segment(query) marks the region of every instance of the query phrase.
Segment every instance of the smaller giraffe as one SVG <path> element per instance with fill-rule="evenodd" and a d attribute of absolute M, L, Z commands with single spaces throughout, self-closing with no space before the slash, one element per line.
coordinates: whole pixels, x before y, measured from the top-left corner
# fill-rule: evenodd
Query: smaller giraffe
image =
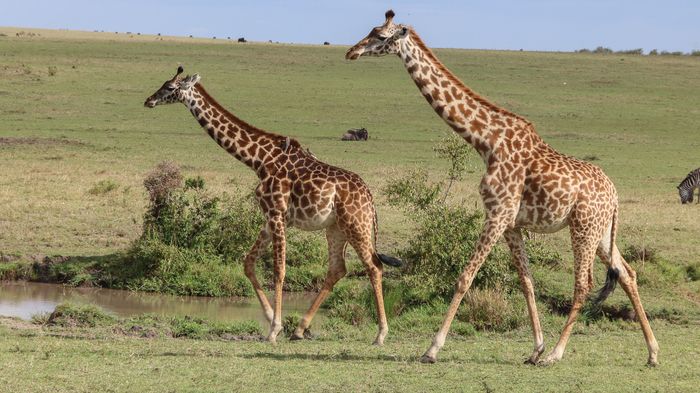
<path fill-rule="evenodd" d="M 380 329 L 373 344 L 382 345 L 388 332 L 382 292 L 382 264 L 398 267 L 402 263 L 398 259 L 376 252 L 377 218 L 372 195 L 368 187 L 357 174 L 320 161 L 293 139 L 261 130 L 239 119 L 216 102 L 204 89 L 197 74 L 180 78 L 184 68 L 179 67 L 175 76 L 165 82 L 143 105 L 150 108 L 160 105 L 181 102 L 190 110 L 199 123 L 222 148 L 255 171 L 260 181 L 255 191 L 256 198 L 267 221 L 244 261 L 245 273 L 251 282 L 271 327 L 267 340 L 274 343 L 282 327 L 281 316 L 282 286 L 285 273 L 286 227 L 297 227 L 305 231 L 326 230 L 329 255 L 329 269 L 322 288 L 292 335 L 291 340 L 303 339 L 313 317 L 338 280 L 346 274 L 345 255 L 348 243 L 352 246 L 365 266 L 374 291 Z M 274 269 L 274 310 L 270 305 L 256 277 L 255 262 L 270 243 L 273 243 Z"/>

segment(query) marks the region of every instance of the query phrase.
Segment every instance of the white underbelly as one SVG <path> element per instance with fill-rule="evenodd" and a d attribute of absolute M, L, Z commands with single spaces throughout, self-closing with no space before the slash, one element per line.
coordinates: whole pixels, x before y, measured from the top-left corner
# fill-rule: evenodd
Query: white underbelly
<path fill-rule="evenodd" d="M 312 214 L 306 214 L 310 212 L 295 210 L 288 215 L 287 220 L 287 225 L 295 227 L 307 231 L 314 231 L 324 229 L 332 225 L 336 222 L 336 215 L 334 210 L 330 207 L 319 212 L 315 212 Z"/>

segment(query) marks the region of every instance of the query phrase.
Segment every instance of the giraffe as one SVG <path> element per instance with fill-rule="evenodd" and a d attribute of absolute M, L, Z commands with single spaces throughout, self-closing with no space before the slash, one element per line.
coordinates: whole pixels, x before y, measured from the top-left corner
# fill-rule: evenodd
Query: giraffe
<path fill-rule="evenodd" d="M 354 248 L 365 267 L 374 291 L 380 329 L 373 344 L 382 345 L 388 332 L 382 292 L 382 264 L 398 267 L 402 263 L 398 259 L 376 252 L 377 218 L 370 189 L 357 174 L 319 161 L 296 140 L 259 129 L 234 116 L 210 96 L 199 82 L 201 77 L 197 74 L 180 77 L 184 70 L 180 65 L 175 76 L 165 82 L 143 105 L 147 107 L 182 102 L 212 138 L 231 155 L 255 171 L 259 179 L 255 196 L 266 219 L 257 239 L 244 260 L 245 273 L 252 284 L 270 326 L 268 341 L 275 343 L 282 326 L 281 318 L 282 286 L 285 274 L 286 227 L 296 227 L 306 231 L 325 230 L 329 254 L 329 267 L 323 286 L 289 339 L 295 340 L 304 338 L 313 317 L 338 280 L 346 274 L 345 255 L 348 243 Z M 270 304 L 256 277 L 255 262 L 271 242 L 273 246 L 274 270 L 274 309 Z"/>
<path fill-rule="evenodd" d="M 601 301 L 613 291 L 616 280 L 620 283 L 633 305 L 647 344 L 649 366 L 657 365 L 658 345 L 648 321 L 639 296 L 635 272 L 622 257 L 615 243 L 618 213 L 618 197 L 612 181 L 596 166 L 559 153 L 544 142 L 531 122 L 490 102 L 467 87 L 442 64 L 411 27 L 393 22 L 394 11 L 388 10 L 383 25 L 373 28 L 368 35 L 347 51 L 345 59 L 354 60 L 362 56 L 398 55 L 421 93 L 439 116 L 459 135 L 479 153 L 487 169 L 478 187 L 485 210 L 485 223 L 474 252 L 458 280 L 455 292 L 443 322 L 430 347 L 421 358 L 421 362 L 434 363 L 459 306 L 475 275 L 496 242 L 503 236 L 511 252 L 513 262 L 517 268 L 533 331 L 534 349 L 526 363 L 546 365 L 561 360 L 575 320 L 593 284 L 592 267 L 596 254 L 609 267 L 606 283 L 596 300 Z M 553 233 L 567 226 L 570 231 L 575 263 L 575 280 L 573 305 L 556 346 L 546 357 L 540 358 L 545 349 L 535 300 L 533 284 L 522 235 L 522 229 L 542 233 Z"/>

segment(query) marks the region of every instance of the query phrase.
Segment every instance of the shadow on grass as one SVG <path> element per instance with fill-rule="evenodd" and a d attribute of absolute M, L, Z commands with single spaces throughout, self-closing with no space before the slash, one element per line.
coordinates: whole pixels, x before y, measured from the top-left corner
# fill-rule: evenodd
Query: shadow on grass
<path fill-rule="evenodd" d="M 238 356 L 247 359 L 266 359 L 283 361 L 296 360 L 300 360 L 321 361 L 326 362 L 331 361 L 335 362 L 350 361 L 373 362 L 379 361 L 392 362 L 399 362 L 403 363 L 418 360 L 411 357 L 400 356 L 396 355 L 358 355 L 346 353 L 320 354 L 298 353 L 285 353 L 285 354 L 266 352 L 257 352 L 252 354 L 243 354 Z"/>
<path fill-rule="evenodd" d="M 358 355 L 346 353 L 325 354 L 293 353 L 285 353 L 285 354 L 266 352 L 258 352 L 251 354 L 243 354 L 238 356 L 247 359 L 265 359 L 282 361 L 297 360 L 302 360 L 328 362 L 343 362 L 347 361 L 364 362 L 375 362 L 379 361 L 383 362 L 402 363 L 420 363 L 420 356 L 407 356 L 380 354 L 376 355 Z M 499 358 L 477 359 L 468 359 L 451 356 L 448 355 L 438 362 L 443 364 L 452 363 L 477 362 L 481 364 L 514 365 L 523 365 L 523 360 L 512 360 Z"/>

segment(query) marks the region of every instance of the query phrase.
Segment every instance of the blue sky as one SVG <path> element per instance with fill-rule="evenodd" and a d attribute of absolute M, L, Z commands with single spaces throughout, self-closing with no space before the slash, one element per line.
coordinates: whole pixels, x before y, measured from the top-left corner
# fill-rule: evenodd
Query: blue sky
<path fill-rule="evenodd" d="M 0 26 L 13 26 L 151 33 L 208 37 L 245 37 L 250 40 L 307 43 L 353 44 L 367 33 L 371 27 L 383 23 L 383 12 L 392 7 L 397 15 L 395 21 L 413 25 L 429 46 L 442 47 L 568 51 L 602 45 L 617 50 L 639 48 L 689 52 L 700 48 L 700 0 L 668 0 L 664 1 L 632 0 L 556 0 L 424 1 L 406 0 L 402 1 L 358 0 L 340 2 L 309 0 L 285 1 L 158 0 L 90 1 L 84 0 L 60 1 L 21 0 L 5 2 L 0 13 Z"/>

